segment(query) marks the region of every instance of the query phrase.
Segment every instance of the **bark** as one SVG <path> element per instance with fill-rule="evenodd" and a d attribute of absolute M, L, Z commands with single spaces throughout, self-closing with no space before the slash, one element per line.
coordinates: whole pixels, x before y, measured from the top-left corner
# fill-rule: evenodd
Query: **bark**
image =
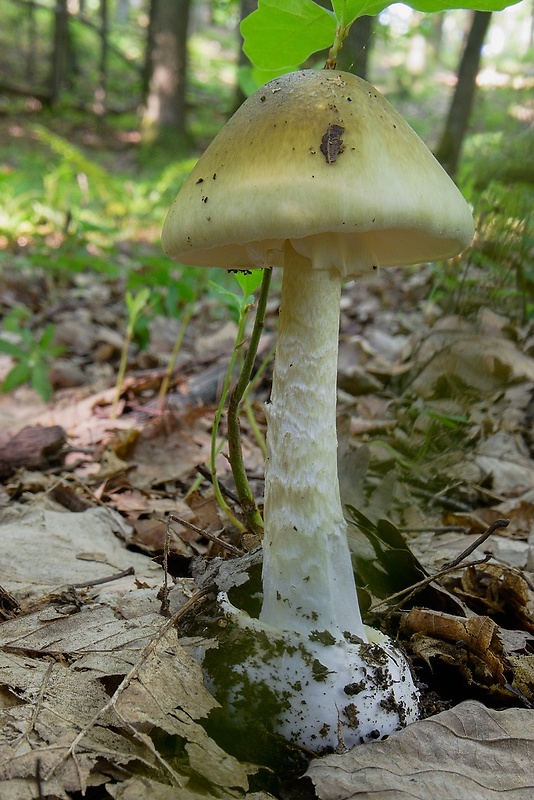
<path fill-rule="evenodd" d="M 476 80 L 479 71 L 482 47 L 492 16 L 491 12 L 474 11 L 466 38 L 464 50 L 459 65 L 456 86 L 442 135 L 435 155 L 451 176 L 456 175 L 462 147 L 467 130 L 475 96 Z"/>
<path fill-rule="evenodd" d="M 142 124 L 146 138 L 151 140 L 164 138 L 168 133 L 184 135 L 186 131 L 186 107 L 185 98 L 187 67 L 187 42 L 189 15 L 191 0 L 152 0 L 151 4 L 146 63 L 146 98 Z"/>
<path fill-rule="evenodd" d="M 108 44 L 109 40 L 109 11 L 108 0 L 100 0 L 100 45 L 99 72 L 98 84 L 95 90 L 94 105 L 95 113 L 101 116 L 105 113 L 106 86 L 107 82 L 109 48 Z"/>
<path fill-rule="evenodd" d="M 67 5 L 67 0 L 58 0 L 54 12 L 55 19 L 54 26 L 53 48 L 51 58 L 50 89 L 50 103 L 53 107 L 57 103 L 66 80 L 68 60 L 69 42 L 68 12 Z"/>
<path fill-rule="evenodd" d="M 28 46 L 26 66 L 26 80 L 29 86 L 34 85 L 36 72 L 37 31 L 34 2 L 30 2 L 27 7 L 28 17 L 27 27 L 28 33 Z"/>

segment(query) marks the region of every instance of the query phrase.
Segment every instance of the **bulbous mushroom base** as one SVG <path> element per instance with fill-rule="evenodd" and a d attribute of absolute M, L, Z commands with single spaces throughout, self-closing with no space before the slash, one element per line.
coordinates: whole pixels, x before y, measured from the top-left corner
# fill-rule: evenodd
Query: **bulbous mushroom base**
<path fill-rule="evenodd" d="M 217 698 L 231 718 L 241 726 L 260 719 L 269 731 L 281 734 L 290 742 L 318 753 L 341 751 L 370 740 L 379 739 L 403 727 L 418 718 L 418 696 L 407 660 L 391 640 L 374 631 L 381 643 L 365 643 L 353 637 L 337 639 L 327 631 L 314 631 L 309 636 L 289 631 L 280 631 L 250 617 L 230 604 L 225 594 L 218 599 L 225 614 L 228 635 L 217 650 L 209 651 L 204 662 L 206 677 Z"/>

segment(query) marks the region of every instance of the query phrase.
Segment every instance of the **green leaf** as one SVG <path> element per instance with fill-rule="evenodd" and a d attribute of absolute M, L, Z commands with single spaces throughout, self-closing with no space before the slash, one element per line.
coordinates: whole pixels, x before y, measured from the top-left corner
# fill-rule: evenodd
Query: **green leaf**
<path fill-rule="evenodd" d="M 369 604 L 374 600 L 387 598 L 399 592 L 404 592 L 427 578 L 428 574 L 423 566 L 412 552 L 398 529 L 389 520 L 381 519 L 375 524 L 354 507 L 346 506 L 349 524 L 355 526 L 365 538 L 373 551 L 373 556 L 361 550 L 352 554 L 359 595 L 364 604 L 363 610 L 367 617 Z M 415 604 L 453 614 L 463 613 L 461 602 L 437 583 L 420 586 L 417 594 L 402 603 L 410 608 Z M 384 615 L 380 613 L 365 621 L 376 623 Z M 393 597 L 393 606 L 398 601 L 399 597 Z"/>
<path fill-rule="evenodd" d="M 342 21 L 348 26 L 361 15 L 376 15 L 392 4 L 383 0 L 332 0 L 333 12 L 329 12 L 311 0 L 259 0 L 258 8 L 242 21 L 241 30 L 244 40 L 243 50 L 255 67 L 254 76 L 263 72 L 266 81 L 282 73 L 296 69 L 313 53 L 330 47 L 333 43 L 337 25 Z M 519 0 L 407 0 L 406 5 L 423 12 L 438 12 L 460 8 L 487 11 L 498 11 L 515 4 Z"/>
<path fill-rule="evenodd" d="M 55 327 L 53 324 L 49 324 L 45 329 L 38 343 L 39 350 L 47 351 L 51 348 L 55 333 Z"/>
<path fill-rule="evenodd" d="M 466 9 L 484 11 L 498 11 L 515 4 L 520 0 L 463 0 L 454 0 L 450 1 L 444 0 L 412 0 L 406 3 L 406 4 L 416 10 L 427 12 L 438 12 L 455 9 Z M 384 8 L 390 4 L 385 4 Z"/>
<path fill-rule="evenodd" d="M 486 11 L 498 11 L 517 3 L 520 0 L 404 0 L 404 4 L 416 10 L 430 13 L 456 9 L 462 9 Z M 345 23 L 349 24 L 361 15 L 376 15 L 392 4 L 383 0 L 346 0 Z M 332 0 L 337 19 L 341 19 L 341 8 L 344 0 Z"/>
<path fill-rule="evenodd" d="M 133 330 L 133 337 L 141 350 L 146 350 L 150 341 L 150 325 L 149 327 L 150 319 L 146 314 L 141 313 L 137 318 Z"/>
<path fill-rule="evenodd" d="M 38 361 L 31 372 L 31 384 L 35 391 L 38 393 L 42 400 L 46 402 L 51 399 L 53 392 L 52 388 L 48 379 L 48 369 L 43 361 Z"/>
<path fill-rule="evenodd" d="M 2 339 L 0 339 L 0 352 L 4 353 L 11 356 L 16 359 L 21 360 L 27 360 L 28 356 L 28 352 L 15 343 Z"/>
<path fill-rule="evenodd" d="M 9 312 L 5 317 L 3 323 L 3 327 L 5 331 L 9 331 L 15 333 L 19 333 L 22 327 L 22 323 L 31 319 L 32 315 L 29 309 L 25 307 L 16 307 Z"/>
<path fill-rule="evenodd" d="M 213 288 L 221 297 L 225 302 L 231 314 L 234 321 L 238 322 L 241 313 L 242 305 L 242 298 L 236 293 L 232 292 L 214 281 L 209 281 L 209 286 Z"/>
<path fill-rule="evenodd" d="M 254 270 L 247 272 L 241 272 L 233 273 L 235 279 L 239 285 L 243 293 L 245 301 L 247 304 L 251 302 L 251 297 L 256 289 L 260 286 L 263 276 L 263 270 Z"/>
<path fill-rule="evenodd" d="M 244 39 L 244 52 L 256 67 L 267 70 L 289 70 L 303 63 L 313 52 L 327 47 L 332 43 L 336 28 L 336 21 L 333 14 L 310 0 L 259 0 L 258 9 L 244 19 L 241 25 L 241 32 Z"/>
<path fill-rule="evenodd" d="M 137 318 L 150 299 L 150 288 L 144 287 L 135 295 L 130 292 L 126 292 L 126 302 L 130 325 L 134 326 Z"/>
<path fill-rule="evenodd" d="M 338 22 L 343 22 L 347 25 L 363 14 L 374 13 L 367 10 L 371 4 L 370 3 L 366 4 L 360 0 L 332 0 L 332 5 L 336 18 Z"/>
<path fill-rule="evenodd" d="M 26 363 L 19 363 L 12 368 L 2 383 L 2 391 L 7 393 L 13 390 L 27 381 L 28 381 L 31 375 L 31 367 Z"/>

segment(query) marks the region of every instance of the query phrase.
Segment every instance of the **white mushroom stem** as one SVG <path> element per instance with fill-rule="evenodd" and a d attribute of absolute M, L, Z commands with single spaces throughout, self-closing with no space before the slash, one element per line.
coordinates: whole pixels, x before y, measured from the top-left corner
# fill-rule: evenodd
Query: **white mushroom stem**
<path fill-rule="evenodd" d="M 275 628 L 307 634 L 319 630 L 327 630 L 335 636 L 347 632 L 367 641 L 361 619 L 339 491 L 337 463 L 336 406 L 337 365 L 341 280 L 338 272 L 314 269 L 310 261 L 297 253 L 290 244 L 286 242 L 278 339 L 271 402 L 268 408 L 268 456 L 265 472 L 265 523 L 263 585 L 264 599 L 260 619 Z"/>

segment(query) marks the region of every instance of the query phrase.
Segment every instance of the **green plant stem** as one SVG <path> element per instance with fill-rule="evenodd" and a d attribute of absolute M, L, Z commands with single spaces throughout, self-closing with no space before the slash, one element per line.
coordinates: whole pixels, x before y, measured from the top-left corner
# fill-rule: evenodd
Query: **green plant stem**
<path fill-rule="evenodd" d="M 232 524 L 242 533 L 246 531 L 245 527 L 232 512 L 221 491 L 216 472 L 216 458 L 220 451 L 217 445 L 217 438 L 220 424 L 226 400 L 228 395 L 230 383 L 237 357 L 238 351 L 243 341 L 246 318 L 246 313 L 244 310 L 240 315 L 236 342 L 227 371 L 213 425 L 211 439 L 210 462 L 210 472 L 215 495 L 217 502 Z"/>
<path fill-rule="evenodd" d="M 194 303 L 189 303 L 186 307 L 184 311 L 179 331 L 175 341 L 169 362 L 167 366 L 163 380 L 161 384 L 158 399 L 158 410 L 160 413 L 163 411 L 165 399 L 178 356 L 181 349 L 186 331 L 194 313 Z"/>
<path fill-rule="evenodd" d="M 119 368 L 116 383 L 115 395 L 114 398 L 111 413 L 111 418 L 116 420 L 118 404 L 120 397 L 122 384 L 125 376 L 127 365 L 127 359 L 128 351 L 133 335 L 133 328 L 128 325 L 122 349 Z"/>
<path fill-rule="evenodd" d="M 265 268 L 260 291 L 255 319 L 249 345 L 238 380 L 232 392 L 228 410 L 228 442 L 230 463 L 239 500 L 248 524 L 253 532 L 258 533 L 263 530 L 263 521 L 259 512 L 247 478 L 243 460 L 239 416 L 240 406 L 251 377 L 261 335 L 263 330 L 268 296 L 272 273 L 272 268 Z"/>
<path fill-rule="evenodd" d="M 341 17 L 339 18 L 332 46 L 329 52 L 328 58 L 325 64 L 325 69 L 335 69 L 337 64 L 337 56 L 343 45 L 343 42 L 347 35 L 350 28 L 351 23 L 347 24 L 346 19 L 346 4 L 343 2 Z"/>
<path fill-rule="evenodd" d="M 274 345 L 269 351 L 267 355 L 263 360 L 256 372 L 253 379 L 251 379 L 247 386 L 242 399 L 246 414 L 250 424 L 253 434 L 262 453 L 265 459 L 267 456 L 267 450 L 265 438 L 257 422 L 250 397 L 255 388 L 260 382 L 268 365 L 273 357 L 276 349 Z"/>
<path fill-rule="evenodd" d="M 252 392 L 259 383 L 260 382 L 267 367 L 274 355 L 276 346 L 273 346 L 269 351 L 257 370 L 252 380 L 250 380 L 245 390 L 243 397 L 243 401 L 247 400 Z"/>
<path fill-rule="evenodd" d="M 267 449 L 265 439 L 261 431 L 255 416 L 253 406 L 250 399 L 247 395 L 243 400 L 246 415 L 253 433 L 255 439 L 265 459 L 267 456 Z"/>

